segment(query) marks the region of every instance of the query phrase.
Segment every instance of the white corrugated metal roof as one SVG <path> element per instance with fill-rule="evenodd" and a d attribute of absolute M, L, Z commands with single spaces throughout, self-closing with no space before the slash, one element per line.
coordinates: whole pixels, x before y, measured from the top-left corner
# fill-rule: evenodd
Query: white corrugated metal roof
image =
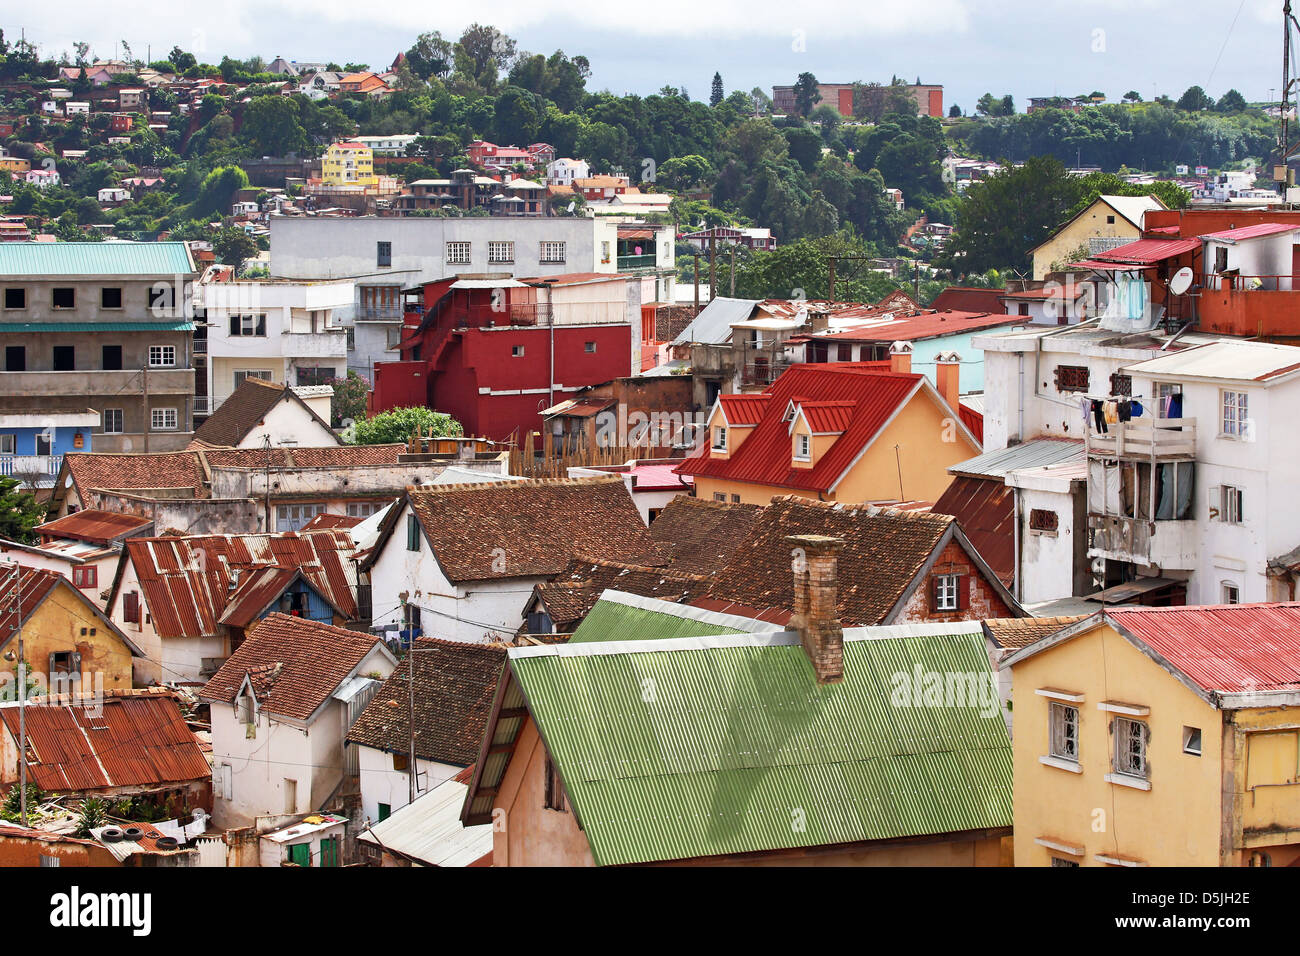
<path fill-rule="evenodd" d="M 987 452 L 949 467 L 949 474 L 1002 479 L 1013 470 L 1059 464 L 1077 458 L 1082 460 L 1084 455 L 1083 442 L 1060 439 L 1034 439 L 1019 444 Z"/>
<path fill-rule="evenodd" d="M 747 320 L 761 300 L 753 300 L 718 297 L 706 305 L 674 340 L 672 344 L 676 345 L 689 343 L 720 344 L 729 340 L 733 324 Z"/>
<path fill-rule="evenodd" d="M 1233 380 L 1264 381 L 1300 371 L 1300 348 L 1272 343 L 1238 340 L 1223 340 L 1164 355 L 1128 366 L 1126 371 L 1139 374 Z"/>
<path fill-rule="evenodd" d="M 1144 227 L 1144 215 L 1146 211 L 1163 209 L 1163 205 L 1151 196 L 1125 196 L 1103 195 L 1099 197 L 1111 206 L 1133 225 L 1140 229 Z"/>
<path fill-rule="evenodd" d="M 525 284 L 512 278 L 503 277 L 491 279 L 459 279 L 450 285 L 450 289 L 485 289 L 508 288 L 528 288 Z"/>
<path fill-rule="evenodd" d="M 493 848 L 492 824 L 467 827 L 462 826 L 460 816 L 468 786 L 451 778 L 395 812 L 388 818 L 360 832 L 357 839 L 362 842 L 394 851 L 410 859 L 430 866 L 449 867 L 465 867 L 491 853 Z"/>

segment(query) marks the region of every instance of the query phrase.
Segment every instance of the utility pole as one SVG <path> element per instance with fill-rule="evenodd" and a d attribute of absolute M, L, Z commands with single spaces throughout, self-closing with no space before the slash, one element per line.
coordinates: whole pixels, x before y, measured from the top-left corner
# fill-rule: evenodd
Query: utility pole
<path fill-rule="evenodd" d="M 699 283 L 700 261 L 701 257 L 698 252 L 694 254 L 694 271 L 693 275 L 694 285 L 694 305 L 695 315 L 698 315 L 700 311 L 700 294 Z"/>
<path fill-rule="evenodd" d="M 836 260 L 833 256 L 829 262 L 829 285 L 828 300 L 834 303 L 835 299 L 836 269 Z"/>
<path fill-rule="evenodd" d="M 408 666 L 408 738 L 409 742 L 408 751 L 408 785 L 409 791 L 408 804 L 413 804 L 416 798 L 417 784 L 414 713 L 414 672 L 416 657 L 415 637 L 412 632 L 407 660 Z"/>
<path fill-rule="evenodd" d="M 151 413 L 148 396 L 148 362 L 142 367 L 142 392 L 143 426 L 144 431 L 143 446 L 144 454 L 149 454 L 150 449 Z"/>
<path fill-rule="evenodd" d="M 716 235 L 710 235 L 709 240 L 709 258 L 710 280 L 709 299 L 711 303 L 716 296 L 716 277 L 715 268 L 716 264 L 715 249 Z"/>
<path fill-rule="evenodd" d="M 736 248 L 733 242 L 730 251 L 730 285 L 729 296 L 735 298 L 735 262 Z"/>
<path fill-rule="evenodd" d="M 15 562 L 12 573 L 12 588 L 18 660 L 17 667 L 19 711 L 19 752 L 20 822 L 23 827 L 27 827 L 27 777 L 25 711 L 27 693 L 26 684 L 27 677 L 25 659 L 25 649 L 22 631 L 21 582 L 21 566 Z"/>

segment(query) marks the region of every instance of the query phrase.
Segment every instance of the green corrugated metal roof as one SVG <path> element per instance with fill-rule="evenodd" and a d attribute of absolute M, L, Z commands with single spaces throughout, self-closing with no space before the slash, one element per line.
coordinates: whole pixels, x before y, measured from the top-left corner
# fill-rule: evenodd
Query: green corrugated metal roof
<path fill-rule="evenodd" d="M 1012 755 L 1002 713 L 984 717 L 980 707 L 904 707 L 891 704 L 895 674 L 925 672 L 991 674 L 979 622 L 967 622 L 964 633 L 876 636 L 911 629 L 873 628 L 849 632 L 874 636 L 846 640 L 843 683 L 818 687 L 803 650 L 791 635 L 750 635 L 652 643 L 564 645 L 511 650 L 510 663 L 584 827 L 597 865 L 624 864 L 839 844 L 1010 826 L 1012 822 Z"/>
<path fill-rule="evenodd" d="M 687 612 L 696 610 L 649 599 L 645 602 L 668 605 L 664 611 L 632 606 L 603 598 L 596 603 L 570 639 L 569 644 L 599 641 L 623 641 L 747 633 L 742 630 L 700 620 L 682 613 L 672 613 L 676 609 Z M 768 624 L 764 629 L 777 629 Z"/>
<path fill-rule="evenodd" d="M 0 333 L 13 332 L 106 332 L 139 331 L 164 332 L 171 331 L 192 331 L 194 327 L 193 321 L 177 320 L 160 322 L 25 322 L 12 323 L 0 321 Z"/>
<path fill-rule="evenodd" d="M 169 276 L 190 274 L 197 272 L 185 244 L 180 242 L 134 242 L 105 241 L 101 242 L 22 242 L 0 243 L 0 276 L 10 277 L 85 276 Z"/>

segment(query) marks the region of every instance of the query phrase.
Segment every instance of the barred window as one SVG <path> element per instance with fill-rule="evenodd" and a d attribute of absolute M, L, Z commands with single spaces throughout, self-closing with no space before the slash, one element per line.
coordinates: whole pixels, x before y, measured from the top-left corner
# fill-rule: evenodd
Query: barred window
<path fill-rule="evenodd" d="M 1056 367 L 1055 372 L 1056 387 L 1060 392 L 1075 391 L 1087 392 L 1089 387 L 1089 369 L 1085 366 L 1070 366 L 1062 365 Z"/>
<path fill-rule="evenodd" d="M 566 260 L 566 243 L 562 241 L 545 241 L 540 243 L 540 261 L 543 263 L 564 263 Z"/>
<path fill-rule="evenodd" d="M 1147 777 L 1147 747 L 1148 735 L 1147 726 L 1144 722 L 1122 717 L 1116 717 L 1113 728 L 1115 752 L 1114 767 L 1116 773 L 1143 778 Z"/>
<path fill-rule="evenodd" d="M 488 243 L 488 261 L 491 263 L 512 263 L 514 260 L 514 243 L 511 241 L 492 241 Z"/>
<path fill-rule="evenodd" d="M 1079 708 L 1053 701 L 1050 705 L 1050 731 L 1049 752 L 1051 756 L 1077 763 L 1079 759 Z"/>
<path fill-rule="evenodd" d="M 1117 372 L 1110 375 L 1111 391 L 1111 395 L 1116 396 L 1132 396 L 1132 380 L 1131 376 Z"/>
<path fill-rule="evenodd" d="M 1030 530 L 1044 532 L 1058 532 L 1059 518 L 1057 512 L 1044 509 L 1031 509 L 1029 524 Z"/>
<path fill-rule="evenodd" d="M 450 264 L 468 264 L 471 260 L 471 242 L 446 242 L 446 261 Z"/>

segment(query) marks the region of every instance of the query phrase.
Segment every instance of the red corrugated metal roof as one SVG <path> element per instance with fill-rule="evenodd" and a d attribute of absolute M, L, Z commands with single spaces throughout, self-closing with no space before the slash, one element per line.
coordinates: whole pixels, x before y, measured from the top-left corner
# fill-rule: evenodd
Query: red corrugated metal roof
<path fill-rule="evenodd" d="M 811 430 L 815 434 L 840 433 L 846 430 L 850 422 L 856 404 L 851 401 L 801 401 L 798 406 Z"/>
<path fill-rule="evenodd" d="M 245 579 L 232 588 L 232 579 L 265 569 L 300 570 L 311 585 L 348 619 L 356 616 L 354 552 L 357 546 L 346 529 L 332 529 L 300 534 L 165 537 L 128 539 L 124 547 L 135 570 L 156 632 L 164 638 L 210 636 L 237 595 L 241 603 L 251 601 L 252 587 Z"/>
<path fill-rule="evenodd" d="M 27 704 L 25 718 L 29 755 L 29 779 L 47 793 L 184 783 L 209 778 L 212 771 L 172 696 L 160 696 L 108 698 L 94 706 Z M 7 731 L 16 738 L 19 731 L 18 707 L 10 705 L 0 710 Z"/>
<path fill-rule="evenodd" d="M 757 424 L 763 418 L 771 396 L 763 392 L 762 394 L 728 394 L 720 396 L 722 410 L 728 425 L 735 427 Z"/>
<path fill-rule="evenodd" d="M 960 476 L 955 478 L 931 509 L 932 513 L 951 515 L 955 518 L 977 551 L 1004 583 L 1011 583 L 1014 571 L 1014 545 L 1013 490 L 1000 481 Z"/>
<path fill-rule="evenodd" d="M 984 418 L 983 414 L 959 402 L 958 412 L 962 421 L 982 445 L 984 440 Z"/>
<path fill-rule="evenodd" d="M 1292 232 L 1300 229 L 1300 225 L 1279 223 L 1262 223 L 1253 225 L 1206 234 L 1198 237 L 1203 240 L 1214 240 L 1234 242 Z"/>
<path fill-rule="evenodd" d="M 1158 608 L 1107 609 L 1106 617 L 1152 649 L 1206 691 L 1230 693 L 1300 687 L 1300 603 L 1277 603 Z"/>
<path fill-rule="evenodd" d="M 1005 325 L 1026 323 L 1025 317 L 1000 311 L 991 313 L 972 313 L 956 311 L 928 312 L 917 314 L 896 314 L 891 318 L 870 322 L 858 327 L 827 334 L 806 336 L 806 341 L 826 341 L 879 342 L 912 341 L 966 333 Z"/>
<path fill-rule="evenodd" d="M 828 491 L 867 444 L 921 384 L 924 376 L 856 368 L 849 364 L 806 364 L 789 367 L 765 393 L 771 397 L 755 430 L 728 459 L 713 459 L 706 443 L 677 467 L 678 473 L 802 489 Z M 811 468 L 794 468 L 788 425 L 783 419 L 787 404 L 795 397 L 815 401 L 848 401 L 854 405 L 848 427 Z"/>
<path fill-rule="evenodd" d="M 999 308 L 999 301 L 1005 290 L 971 287 L 947 287 L 931 303 L 932 308 L 938 310 L 951 309 L 970 312 L 996 312 Z"/>
<path fill-rule="evenodd" d="M 18 581 L 19 602 L 14 601 L 13 564 L 2 564 L 0 568 L 0 647 L 13 635 L 17 622 L 15 603 L 21 608 L 22 621 L 26 621 L 63 578 L 58 572 L 22 566 L 19 570 Z"/>
<path fill-rule="evenodd" d="M 1141 239 L 1092 256 L 1091 261 L 1114 264 L 1149 265 L 1175 257 L 1200 248 L 1202 241 L 1198 238 L 1186 238 L 1182 239 Z M 1076 267 L 1084 265 L 1083 263 L 1074 263 Z"/>

